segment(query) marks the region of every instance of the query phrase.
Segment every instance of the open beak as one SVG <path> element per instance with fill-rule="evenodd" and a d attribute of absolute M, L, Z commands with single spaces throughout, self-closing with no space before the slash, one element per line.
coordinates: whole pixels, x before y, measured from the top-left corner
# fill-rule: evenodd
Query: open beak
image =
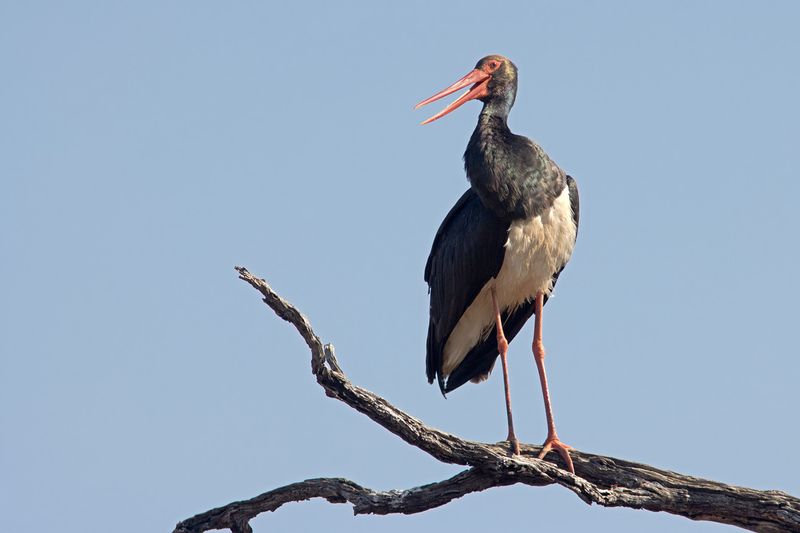
<path fill-rule="evenodd" d="M 488 96 L 488 85 L 491 75 L 479 69 L 475 69 L 449 87 L 422 101 L 415 106 L 416 109 L 440 99 L 461 89 L 472 84 L 471 88 L 450 104 L 441 111 L 421 123 L 421 125 L 427 124 L 438 119 L 454 110 L 470 100 Z"/>

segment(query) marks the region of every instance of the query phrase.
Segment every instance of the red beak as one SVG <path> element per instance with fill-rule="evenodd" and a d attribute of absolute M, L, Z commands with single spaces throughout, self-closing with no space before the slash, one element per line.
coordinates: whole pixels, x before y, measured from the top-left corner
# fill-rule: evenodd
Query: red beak
<path fill-rule="evenodd" d="M 422 122 L 421 125 L 427 124 L 438 119 L 454 110 L 470 100 L 488 96 L 488 85 L 491 75 L 479 69 L 475 69 L 449 87 L 422 101 L 415 106 L 416 109 L 442 98 L 459 90 L 471 84 L 474 84 L 470 89 L 438 113 Z"/>

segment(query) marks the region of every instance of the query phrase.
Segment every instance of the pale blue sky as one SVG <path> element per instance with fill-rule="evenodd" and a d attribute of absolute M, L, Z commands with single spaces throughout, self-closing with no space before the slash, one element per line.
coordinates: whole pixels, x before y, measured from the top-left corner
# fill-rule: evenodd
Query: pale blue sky
<path fill-rule="evenodd" d="M 261 304 L 255 292 L 236 279 L 233 265 L 245 265 L 305 311 L 325 341 L 333 342 L 349 377 L 435 427 L 475 440 L 496 441 L 505 435 L 501 378 L 461 388 L 444 400 L 423 374 L 428 295 L 421 274 L 438 223 L 467 186 L 460 160 L 480 106 L 473 102 L 426 128 L 417 124 L 440 107 L 413 113 L 413 104 L 454 81 L 488 53 L 504 53 L 519 66 L 520 86 L 511 129 L 536 139 L 581 186 L 582 226 L 575 254 L 544 314 L 549 373 L 559 435 L 577 448 L 737 484 L 800 494 L 800 467 L 789 454 L 800 445 L 798 320 L 797 153 L 800 136 L 800 4 L 793 2 L 471 2 L 323 3 L 213 2 L 20 2 L 0 1 L 0 291 L 0 513 L 6 531 L 165 531 L 195 513 L 311 476 L 345 476 L 374 489 L 405 488 L 443 479 L 459 469 L 438 463 L 324 394 L 310 375 L 307 349 L 296 333 Z M 419 530 L 721 531 L 727 528 L 648 512 L 588 507 L 565 489 L 511 487 L 474 495 L 418 516 L 352 518 L 350 507 L 317 501 L 289 506 L 253 522 L 256 531 L 400 531 Z M 512 392 L 519 438 L 539 444 L 547 430 L 529 344 L 530 324 L 510 349 Z"/>

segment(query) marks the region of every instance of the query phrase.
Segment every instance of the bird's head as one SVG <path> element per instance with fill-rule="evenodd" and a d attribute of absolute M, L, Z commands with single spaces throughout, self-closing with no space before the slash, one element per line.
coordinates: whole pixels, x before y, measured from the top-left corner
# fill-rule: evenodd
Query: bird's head
<path fill-rule="evenodd" d="M 484 102 L 485 106 L 497 106 L 507 114 L 514 103 L 517 85 L 517 68 L 510 60 L 500 55 L 490 55 L 483 58 L 478 62 L 473 70 L 449 87 L 424 100 L 416 105 L 415 109 L 440 99 L 461 89 L 471 85 L 467 91 L 441 111 L 423 122 L 421 124 L 426 124 L 438 119 L 454 110 L 470 100 L 477 99 Z"/>

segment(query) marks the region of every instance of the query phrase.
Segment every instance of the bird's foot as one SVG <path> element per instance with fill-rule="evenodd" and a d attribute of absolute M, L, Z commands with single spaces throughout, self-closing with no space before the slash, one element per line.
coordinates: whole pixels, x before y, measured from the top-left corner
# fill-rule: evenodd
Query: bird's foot
<path fill-rule="evenodd" d="M 538 456 L 539 459 L 543 459 L 551 450 L 557 451 L 567 465 L 569 471 L 573 474 L 575 474 L 574 466 L 571 458 L 569 452 L 572 447 L 561 442 L 556 435 L 549 435 L 545 442 L 541 451 Z"/>
<path fill-rule="evenodd" d="M 497 443 L 499 445 L 504 443 L 508 445 L 512 456 L 520 456 L 520 445 L 515 435 L 512 434 L 508 436 L 504 440 Z"/>

